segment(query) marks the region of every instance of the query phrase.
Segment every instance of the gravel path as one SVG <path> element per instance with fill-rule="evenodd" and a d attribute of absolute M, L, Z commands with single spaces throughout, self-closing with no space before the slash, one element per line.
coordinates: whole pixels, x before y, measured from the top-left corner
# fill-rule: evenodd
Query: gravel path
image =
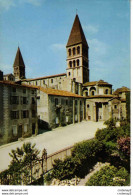
<path fill-rule="evenodd" d="M 10 153 L 12 149 L 15 149 L 22 146 L 24 142 L 28 142 L 30 141 L 33 145 L 35 142 L 37 148 L 41 151 L 45 148 L 47 151 L 48 155 L 49 155 L 62 149 L 73 145 L 74 144 L 81 141 L 93 138 L 97 129 L 105 127 L 102 122 L 83 121 L 83 122 L 78 123 L 69 125 L 64 127 L 60 127 L 52 130 L 53 131 L 46 132 L 42 134 L 28 138 L 23 139 L 25 140 L 19 141 L 21 140 L 12 143 L 1 146 L 0 147 L 0 154 L 1 158 L 0 167 L 0 171 L 1 171 L 7 168 L 10 163 L 11 158 L 10 160 L 9 151 Z"/>
<path fill-rule="evenodd" d="M 94 170 L 89 173 L 87 173 L 89 174 L 84 177 L 86 178 L 81 179 L 78 185 L 76 186 L 85 186 L 86 183 L 91 176 L 98 171 L 104 166 L 108 164 L 106 163 L 98 163 L 100 164 L 96 164 L 94 168 Z"/>

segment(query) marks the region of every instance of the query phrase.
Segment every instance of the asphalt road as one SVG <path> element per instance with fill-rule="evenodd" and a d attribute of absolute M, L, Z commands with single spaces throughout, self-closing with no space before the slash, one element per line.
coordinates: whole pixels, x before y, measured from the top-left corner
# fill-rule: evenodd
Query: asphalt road
<path fill-rule="evenodd" d="M 99 128 L 100 129 L 104 127 L 103 122 L 98 122 L 86 121 L 82 121 L 84 122 L 69 125 L 64 127 L 60 127 L 36 136 L 28 138 L 25 138 L 24 140 L 11 143 L 6 145 L 0 146 L 0 158 L 1 156 L 0 165 L 0 171 L 7 169 L 11 159 L 9 155 L 12 149 L 15 149 L 22 146 L 24 142 L 31 142 L 33 145 L 34 143 L 36 144 L 36 148 L 40 150 L 41 151 L 45 148 L 47 151 L 48 155 L 49 155 L 64 148 L 71 146 L 76 143 L 81 141 L 93 138 L 97 129 Z"/>

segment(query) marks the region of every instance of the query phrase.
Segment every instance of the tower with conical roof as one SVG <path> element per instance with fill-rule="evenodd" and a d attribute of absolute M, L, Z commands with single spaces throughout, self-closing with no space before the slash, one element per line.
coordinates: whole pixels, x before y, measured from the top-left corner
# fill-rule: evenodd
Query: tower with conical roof
<path fill-rule="evenodd" d="M 88 49 L 89 49 L 83 30 L 78 16 L 77 13 L 72 27 L 72 29 L 66 46 L 67 54 L 67 77 L 73 79 L 74 79 L 78 82 L 83 83 L 85 83 L 89 81 L 89 68 L 88 53 Z"/>
<path fill-rule="evenodd" d="M 22 80 L 20 79 L 25 79 L 25 66 L 23 58 L 19 47 L 18 47 L 16 55 L 13 66 L 14 71 L 15 81 Z"/>

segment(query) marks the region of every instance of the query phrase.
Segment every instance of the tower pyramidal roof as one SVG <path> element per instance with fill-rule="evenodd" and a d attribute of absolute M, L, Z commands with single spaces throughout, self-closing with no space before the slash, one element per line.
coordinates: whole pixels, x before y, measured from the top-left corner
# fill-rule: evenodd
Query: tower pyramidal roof
<path fill-rule="evenodd" d="M 25 68 L 25 66 L 21 52 L 19 47 L 18 47 L 16 55 L 13 66 L 24 66 Z"/>
<path fill-rule="evenodd" d="M 88 45 L 83 31 L 79 18 L 77 14 L 76 15 L 72 28 L 68 41 L 66 47 L 80 43 L 82 43 L 88 47 Z"/>

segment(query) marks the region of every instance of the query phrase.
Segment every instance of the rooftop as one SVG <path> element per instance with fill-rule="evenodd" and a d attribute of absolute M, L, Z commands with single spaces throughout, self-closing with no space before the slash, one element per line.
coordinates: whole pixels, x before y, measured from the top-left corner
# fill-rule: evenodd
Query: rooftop
<path fill-rule="evenodd" d="M 110 83 L 103 81 L 105 80 L 100 80 L 98 81 L 86 82 L 87 83 L 83 84 L 84 87 L 89 86 L 99 85 L 100 87 L 101 85 L 104 86 L 102 85 L 112 86 L 112 84 L 108 84 Z"/>
<path fill-rule="evenodd" d="M 84 97 L 77 94 L 75 94 L 71 92 L 60 90 L 48 88 L 38 87 L 40 86 L 36 87 L 41 91 L 49 95 L 64 96 L 69 97 L 73 97 L 84 98 Z"/>
<path fill-rule="evenodd" d="M 79 19 L 78 15 L 76 15 L 72 28 L 68 41 L 66 47 L 68 47 L 72 45 L 79 44 L 77 43 L 82 43 L 88 47 L 88 46 L 84 33 Z"/>
<path fill-rule="evenodd" d="M 121 88 L 116 89 L 116 92 L 115 90 L 113 94 L 117 94 L 116 95 L 122 92 L 129 92 L 130 90 L 130 89 L 124 86 Z"/>
<path fill-rule="evenodd" d="M 60 73 L 62 74 L 53 75 L 41 77 L 30 79 L 23 79 L 23 81 L 31 81 L 43 79 L 51 78 L 55 77 L 66 76 L 66 73 Z"/>

